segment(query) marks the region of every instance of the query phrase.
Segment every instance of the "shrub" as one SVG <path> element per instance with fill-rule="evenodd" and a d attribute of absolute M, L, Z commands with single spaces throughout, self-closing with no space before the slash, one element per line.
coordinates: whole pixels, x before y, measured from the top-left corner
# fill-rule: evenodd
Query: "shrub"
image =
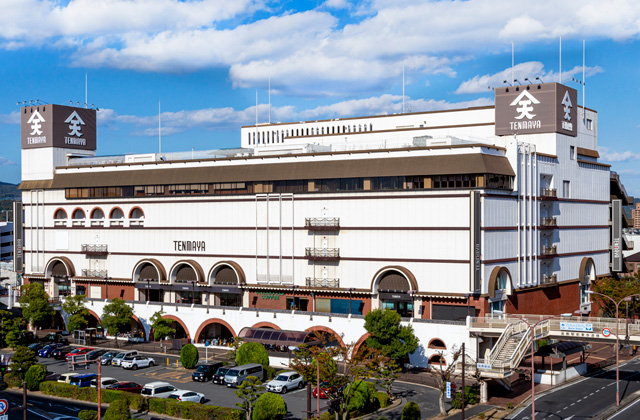
<path fill-rule="evenodd" d="M 324 412 L 320 415 L 319 420 L 333 420 L 335 419 L 335 415 L 334 415 L 329 412 Z"/>
<path fill-rule="evenodd" d="M 374 403 L 373 396 L 375 392 L 375 384 L 368 382 L 361 381 L 356 385 L 352 384 L 351 386 L 357 386 L 353 392 L 349 401 L 349 411 L 352 417 L 353 417 L 370 412 L 374 410 Z"/>
<path fill-rule="evenodd" d="M 390 399 L 388 395 L 384 392 L 378 391 L 373 394 L 373 398 L 377 401 L 377 405 L 381 408 L 389 407 L 390 403 Z"/>
<path fill-rule="evenodd" d="M 201 405 L 202 404 L 187 402 L 180 402 L 168 399 L 152 398 L 149 401 L 149 411 L 159 414 L 165 414 L 181 418 L 187 418 L 195 420 L 243 420 L 245 414 L 240 410 L 222 407 Z"/>
<path fill-rule="evenodd" d="M 472 405 L 477 403 L 478 391 L 475 387 L 469 386 L 465 386 L 465 407 L 468 405 Z M 458 409 L 462 408 L 461 391 L 457 391 L 454 397 L 451 402 L 452 408 Z"/>
<path fill-rule="evenodd" d="M 89 410 L 81 410 L 78 415 L 79 420 L 97 420 L 98 416 L 97 415 L 97 411 Z"/>
<path fill-rule="evenodd" d="M 252 416 L 252 420 L 282 420 L 286 417 L 287 411 L 287 406 L 283 398 L 279 395 L 271 393 L 264 393 L 256 401 Z"/>
<path fill-rule="evenodd" d="M 512 410 L 514 406 L 512 402 L 508 402 L 506 406 L 507 409 Z"/>
<path fill-rule="evenodd" d="M 236 353 L 236 363 L 238 366 L 250 363 L 257 363 L 261 364 L 266 369 L 267 366 L 269 366 L 269 359 L 268 354 L 266 350 L 262 344 L 253 342 L 244 342 L 238 349 Z M 262 380 L 264 378 L 258 378 Z"/>
<path fill-rule="evenodd" d="M 104 420 L 122 420 L 131 419 L 130 411 L 126 400 L 116 400 L 111 403 L 109 407 L 106 411 L 104 416 Z"/>
<path fill-rule="evenodd" d="M 183 367 L 187 369 L 193 369 L 197 364 L 199 359 L 199 355 L 198 350 L 193 344 L 187 344 L 181 349 L 180 356 L 180 361 Z"/>
<path fill-rule="evenodd" d="M 45 380 L 46 376 L 46 370 L 44 366 L 40 364 L 37 364 L 30 367 L 27 371 L 25 375 L 25 380 L 28 391 L 35 391 L 39 389 L 40 384 Z"/>
<path fill-rule="evenodd" d="M 4 382 L 6 383 L 9 388 L 21 388 L 23 385 L 23 380 L 20 376 L 13 372 L 8 372 L 4 377 Z"/>
<path fill-rule="evenodd" d="M 419 407 L 417 403 L 413 401 L 409 401 L 403 408 L 402 411 L 401 420 L 421 420 L 421 412 Z"/>
<path fill-rule="evenodd" d="M 34 365 L 37 361 L 35 352 L 24 346 L 19 346 L 16 351 L 13 355 L 11 359 L 11 371 L 21 378 L 19 379 L 24 379 L 24 377 L 29 368 Z"/>
<path fill-rule="evenodd" d="M 265 371 L 265 380 L 273 379 L 274 378 L 276 373 L 276 369 L 270 366 L 266 366 L 264 369 Z"/>

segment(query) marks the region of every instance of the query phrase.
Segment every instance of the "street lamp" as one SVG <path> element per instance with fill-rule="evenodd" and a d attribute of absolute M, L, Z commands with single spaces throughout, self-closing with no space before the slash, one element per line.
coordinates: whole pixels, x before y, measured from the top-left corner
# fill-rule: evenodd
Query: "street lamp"
<path fill-rule="evenodd" d="M 620 404 L 619 387 L 619 305 L 623 302 L 627 301 L 631 301 L 632 297 L 640 296 L 640 294 L 635 294 L 627 296 L 623 298 L 618 302 L 617 302 L 612 298 L 604 294 L 590 290 L 585 292 L 588 294 L 593 294 L 601 296 L 606 298 L 613 302 L 616 308 L 616 372 L 616 405 L 619 406 Z"/>

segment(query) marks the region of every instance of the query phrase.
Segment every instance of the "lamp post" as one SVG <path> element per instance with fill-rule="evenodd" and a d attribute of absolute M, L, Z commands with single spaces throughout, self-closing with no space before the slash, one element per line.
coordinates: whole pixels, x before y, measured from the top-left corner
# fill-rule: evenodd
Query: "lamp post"
<path fill-rule="evenodd" d="M 623 302 L 627 301 L 631 301 L 632 297 L 640 296 L 640 294 L 635 294 L 627 296 L 623 298 L 617 302 L 612 298 L 604 294 L 590 290 L 585 292 L 588 294 L 593 294 L 601 296 L 608 299 L 613 302 L 616 308 L 616 368 L 616 406 L 620 406 L 619 385 L 619 305 Z"/>

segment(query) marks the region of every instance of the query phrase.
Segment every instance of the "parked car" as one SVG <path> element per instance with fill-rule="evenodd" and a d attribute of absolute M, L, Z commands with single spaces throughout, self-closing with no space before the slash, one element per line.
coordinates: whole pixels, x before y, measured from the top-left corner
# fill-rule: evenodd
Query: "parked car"
<path fill-rule="evenodd" d="M 108 389 L 123 391 L 130 392 L 139 394 L 143 387 L 139 384 L 134 382 L 126 381 L 121 381 L 123 382 L 118 382 L 111 385 L 107 386 L 107 390 Z"/>
<path fill-rule="evenodd" d="M 57 380 L 57 382 L 66 383 L 70 383 L 72 377 L 73 377 L 81 375 L 78 373 L 67 372 L 60 374 Z"/>
<path fill-rule="evenodd" d="M 196 392 L 187 390 L 178 390 L 167 397 L 181 402 L 185 401 L 194 402 L 198 402 L 202 404 L 206 401 L 205 395 L 201 393 Z"/>
<path fill-rule="evenodd" d="M 222 362 L 209 362 L 205 363 L 198 363 L 195 370 L 192 375 L 192 380 L 196 381 L 205 382 L 212 380 L 213 377 L 218 369 L 223 366 Z"/>
<path fill-rule="evenodd" d="M 112 359 L 120 352 L 117 351 L 109 351 L 100 356 L 100 363 L 103 365 L 107 365 L 111 364 Z"/>
<path fill-rule="evenodd" d="M 288 372 L 284 372 L 277 375 L 276 378 L 266 384 L 266 389 L 271 392 L 286 393 L 290 390 L 296 389 L 296 388 L 300 389 L 304 387 L 304 379 L 301 374 L 294 371 L 290 371 Z"/>
<path fill-rule="evenodd" d="M 93 382 L 97 380 L 97 375 L 92 373 L 88 373 L 90 374 L 81 374 L 71 377 L 69 382 L 71 385 L 75 385 L 80 387 L 81 388 L 92 386 Z"/>
<path fill-rule="evenodd" d="M 110 386 L 119 382 L 117 379 L 110 377 L 101 377 L 100 380 L 101 384 L 101 388 L 104 389 Z M 91 381 L 91 386 L 93 387 L 97 387 L 98 380 L 97 377 Z"/>
<path fill-rule="evenodd" d="M 141 391 L 141 395 L 148 397 L 163 398 L 167 397 L 178 390 L 177 388 L 166 382 L 154 382 L 145 384 Z"/>
<path fill-rule="evenodd" d="M 138 355 L 138 353 L 135 349 L 131 351 L 127 351 L 118 353 L 117 355 L 112 358 L 111 363 L 114 366 L 120 366 L 121 363 L 123 359 Z"/>
<path fill-rule="evenodd" d="M 319 394 L 321 399 L 327 399 L 331 397 L 331 394 L 334 394 L 338 391 L 333 387 L 326 381 L 322 381 L 320 384 L 319 391 L 320 389 Z M 318 398 L 318 387 L 314 387 L 312 394 L 314 398 Z"/>
<path fill-rule="evenodd" d="M 139 356 L 134 356 L 130 358 L 123 359 L 121 363 L 121 367 L 125 369 L 131 369 L 136 370 L 141 367 L 151 367 L 155 365 L 154 359 L 146 356 L 138 355 Z"/>
<path fill-rule="evenodd" d="M 212 376 L 212 382 L 216 384 L 224 384 L 224 378 L 229 369 L 230 369 L 235 366 L 232 365 L 230 366 L 223 366 L 217 369 L 216 373 Z"/>
<path fill-rule="evenodd" d="M 66 358 L 66 354 L 73 350 L 74 350 L 74 348 L 69 346 L 64 346 L 66 347 L 62 347 L 54 349 L 51 353 L 52 357 L 57 360 L 63 360 Z"/>
<path fill-rule="evenodd" d="M 44 347 L 45 345 L 44 343 L 40 343 L 36 342 L 28 345 L 29 350 L 36 352 L 40 349 Z"/>
<path fill-rule="evenodd" d="M 262 364 L 251 363 L 245 365 L 234 367 L 228 370 L 224 378 L 224 382 L 227 387 L 236 387 L 242 384 L 249 376 L 253 376 L 258 378 L 261 382 L 264 378 L 264 372 Z"/>
<path fill-rule="evenodd" d="M 84 355 L 94 350 L 93 348 L 85 347 L 80 347 L 73 350 L 65 355 L 65 358 L 68 362 L 73 356 L 77 356 Z"/>
<path fill-rule="evenodd" d="M 107 352 L 107 350 L 94 350 L 87 353 L 87 360 L 96 360 L 100 358 L 101 356 Z"/>
<path fill-rule="evenodd" d="M 49 344 L 38 350 L 38 356 L 40 357 L 47 358 L 51 358 L 52 356 L 52 352 L 56 349 L 64 346 L 63 345 L 62 343 L 55 343 L 53 344 Z"/>
<path fill-rule="evenodd" d="M 61 334 L 59 333 L 50 333 L 40 339 L 41 342 L 48 343 L 60 343 L 65 344 L 65 345 L 69 343 L 68 339 Z"/>

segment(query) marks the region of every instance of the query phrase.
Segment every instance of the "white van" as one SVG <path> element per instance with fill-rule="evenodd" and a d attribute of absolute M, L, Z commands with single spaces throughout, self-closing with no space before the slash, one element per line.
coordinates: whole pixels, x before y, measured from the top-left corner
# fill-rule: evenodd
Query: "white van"
<path fill-rule="evenodd" d="M 138 355 L 138 351 L 134 350 L 130 350 L 132 351 L 121 352 L 116 355 L 111 361 L 111 364 L 115 366 L 120 366 L 123 359 L 131 357 L 136 356 Z"/>
<path fill-rule="evenodd" d="M 228 370 L 226 374 L 224 379 L 224 383 L 229 387 L 236 387 L 240 385 L 250 376 L 255 376 L 261 381 L 263 380 L 264 376 L 263 366 L 261 364 L 257 364 L 253 363 L 235 367 Z"/>
<path fill-rule="evenodd" d="M 114 378 L 110 377 L 101 377 L 101 389 L 105 389 L 109 386 L 118 382 L 118 380 Z M 98 380 L 96 378 L 91 381 L 91 386 L 93 387 L 97 387 Z"/>
<path fill-rule="evenodd" d="M 153 382 L 151 383 L 145 384 L 141 391 L 141 395 L 147 397 L 166 398 L 173 393 L 178 390 L 177 388 L 168 383 L 164 382 Z"/>
<path fill-rule="evenodd" d="M 77 373 L 66 372 L 59 375 L 57 382 L 65 383 L 69 383 L 71 382 L 71 378 L 77 376 L 81 374 Z"/>

